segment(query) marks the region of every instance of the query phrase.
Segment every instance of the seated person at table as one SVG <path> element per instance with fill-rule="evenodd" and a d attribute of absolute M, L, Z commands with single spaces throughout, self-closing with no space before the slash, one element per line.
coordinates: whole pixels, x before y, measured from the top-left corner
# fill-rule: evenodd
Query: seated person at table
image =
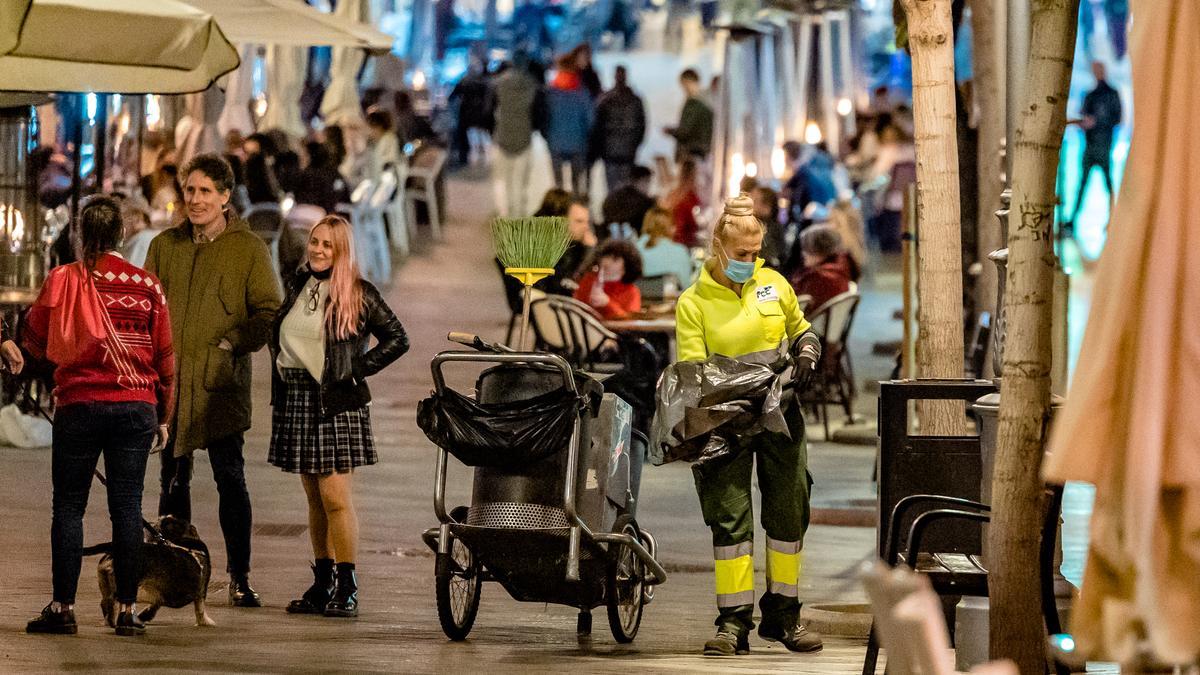
<path fill-rule="evenodd" d="M 583 198 L 572 196 L 561 189 L 552 189 L 547 195 L 535 216 L 558 216 L 567 218 L 571 239 L 566 251 L 555 266 L 555 273 L 538 284 L 537 288 L 541 289 L 550 294 L 571 295 L 578 289 L 578 281 L 592 257 L 597 241 L 587 203 Z"/>
<path fill-rule="evenodd" d="M 642 262 L 636 248 L 629 241 L 610 239 L 599 248 L 593 268 L 583 276 L 573 297 L 593 307 L 603 318 L 610 320 L 623 319 L 641 311 L 641 294 L 635 283 L 642 275 Z"/>
<path fill-rule="evenodd" d="M 676 228 L 672 212 L 655 206 L 646 213 L 642 227 L 642 234 L 637 241 L 637 248 L 642 260 L 642 273 L 644 277 L 654 277 L 669 274 L 675 277 L 678 292 L 691 285 L 693 268 L 690 253 L 686 246 L 673 240 L 675 235 Z"/>
<path fill-rule="evenodd" d="M 832 298 L 850 290 L 851 277 L 847 254 L 843 251 L 841 238 L 836 229 L 828 225 L 814 225 L 803 231 L 800 236 L 804 268 L 791 282 L 797 296 L 805 295 L 812 296 L 806 314 L 811 315 L 820 309 Z"/>

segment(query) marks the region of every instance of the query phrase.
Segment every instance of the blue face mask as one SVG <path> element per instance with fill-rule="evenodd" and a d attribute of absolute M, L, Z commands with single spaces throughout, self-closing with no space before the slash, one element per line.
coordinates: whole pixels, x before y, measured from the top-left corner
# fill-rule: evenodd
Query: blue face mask
<path fill-rule="evenodd" d="M 756 265 L 755 261 L 747 262 L 735 260 L 726 255 L 727 262 L 723 270 L 726 276 L 735 283 L 742 284 L 748 281 L 752 278 Z"/>
<path fill-rule="evenodd" d="M 755 263 L 735 260 L 730 259 L 727 264 L 724 270 L 725 275 L 732 281 L 740 284 L 749 281 L 752 277 L 755 270 Z"/>

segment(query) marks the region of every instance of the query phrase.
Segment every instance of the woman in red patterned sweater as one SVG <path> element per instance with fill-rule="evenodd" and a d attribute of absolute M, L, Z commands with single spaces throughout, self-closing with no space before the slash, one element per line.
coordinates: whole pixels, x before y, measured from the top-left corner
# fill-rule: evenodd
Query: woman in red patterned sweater
<path fill-rule="evenodd" d="M 149 450 L 166 443 L 174 398 L 175 364 L 168 308 L 158 279 L 123 260 L 118 253 L 122 228 L 119 204 L 111 197 L 97 196 L 83 202 L 72 236 L 79 262 L 52 269 L 27 317 L 21 345 L 29 358 L 54 364 L 55 406 L 52 447 L 53 516 L 52 521 L 53 601 L 27 625 L 27 633 L 77 633 L 73 609 L 81 564 L 82 520 L 98 458 L 104 454 L 118 607 L 115 627 L 117 635 L 141 635 L 146 631 L 135 610 L 142 539 L 142 492 Z"/>

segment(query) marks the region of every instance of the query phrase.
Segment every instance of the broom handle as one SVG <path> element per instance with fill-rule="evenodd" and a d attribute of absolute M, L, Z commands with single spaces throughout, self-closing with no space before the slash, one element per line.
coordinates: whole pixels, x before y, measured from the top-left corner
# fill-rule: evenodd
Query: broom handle
<path fill-rule="evenodd" d="M 517 347 L 518 351 L 524 350 L 526 343 L 530 317 L 532 285 L 525 285 L 523 293 L 523 301 L 522 320 L 520 337 L 520 341 Z"/>

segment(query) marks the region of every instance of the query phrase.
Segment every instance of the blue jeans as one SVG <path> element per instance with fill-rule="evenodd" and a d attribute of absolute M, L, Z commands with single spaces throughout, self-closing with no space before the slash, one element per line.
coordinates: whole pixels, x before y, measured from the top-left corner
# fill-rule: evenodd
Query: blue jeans
<path fill-rule="evenodd" d="M 147 460 L 158 422 L 155 406 L 145 402 L 93 402 L 67 405 L 56 410 L 53 427 L 52 454 L 53 514 L 51 532 L 53 583 L 53 599 L 63 603 L 74 603 L 80 574 L 83 539 L 83 519 L 98 459 L 103 453 L 107 485 L 107 498 L 112 530 L 112 548 L 117 602 L 133 603 L 136 599 L 143 532 L 141 504 Z"/>

